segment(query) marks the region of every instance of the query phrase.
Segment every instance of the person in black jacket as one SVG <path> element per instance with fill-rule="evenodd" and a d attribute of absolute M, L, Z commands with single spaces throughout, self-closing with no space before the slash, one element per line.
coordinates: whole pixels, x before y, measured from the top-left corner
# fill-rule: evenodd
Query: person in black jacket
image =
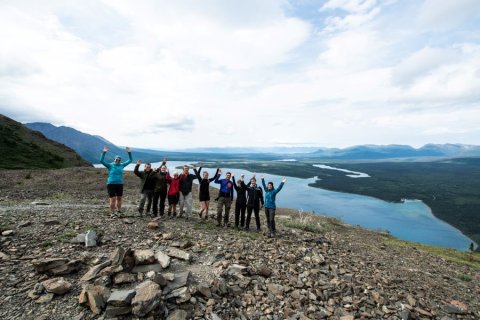
<path fill-rule="evenodd" d="M 180 175 L 181 182 L 180 183 L 179 211 L 180 212 L 179 217 L 182 217 L 185 211 L 185 218 L 188 220 L 191 216 L 192 212 L 193 199 L 192 192 L 193 180 L 197 179 L 196 175 L 190 173 L 189 170 L 190 167 L 187 165 L 183 165 L 183 171 Z M 184 206 L 186 207 L 186 211 L 183 210 Z"/>
<path fill-rule="evenodd" d="M 152 204 L 152 200 L 154 192 L 155 184 L 154 172 L 151 168 L 151 163 L 146 163 L 144 167 L 144 171 L 142 172 L 139 171 L 139 167 L 143 161 L 138 160 L 134 169 L 134 174 L 138 176 L 141 180 L 140 189 L 141 197 L 138 209 L 141 217 L 143 215 L 145 203 L 147 200 L 147 213 L 149 215 Z"/>
<path fill-rule="evenodd" d="M 255 216 L 257 231 L 261 230 L 260 222 L 259 211 L 264 205 L 263 191 L 261 187 L 256 184 L 256 180 L 255 175 L 250 179 L 250 181 L 247 185 L 247 215 L 246 219 L 245 230 L 249 230 L 251 218 L 252 211 L 254 212 Z"/>
<path fill-rule="evenodd" d="M 155 187 L 153 197 L 153 216 L 157 216 L 159 210 L 160 216 L 163 216 L 165 211 L 165 204 L 167 196 L 168 186 L 168 182 L 166 176 L 167 176 L 166 157 L 162 163 L 160 167 L 155 172 Z"/>
<path fill-rule="evenodd" d="M 218 167 L 217 170 L 213 178 L 208 179 L 209 175 L 205 170 L 203 173 L 203 179 L 200 174 L 202 167 L 201 163 L 197 172 L 196 165 L 193 165 L 194 172 L 199 182 L 199 200 L 201 207 L 199 214 L 200 218 L 206 220 L 208 219 L 209 206 L 210 196 L 209 191 L 210 183 L 216 179 L 218 175 L 219 169 Z M 202 216 L 205 211 L 205 217 Z"/>
<path fill-rule="evenodd" d="M 247 200 L 246 191 L 247 193 L 247 186 L 244 182 L 244 175 L 241 175 L 241 179 L 236 182 L 233 174 L 232 173 L 233 185 L 237 194 L 235 206 L 235 228 L 238 229 L 239 225 L 243 228 L 245 224 L 245 215 Z"/>

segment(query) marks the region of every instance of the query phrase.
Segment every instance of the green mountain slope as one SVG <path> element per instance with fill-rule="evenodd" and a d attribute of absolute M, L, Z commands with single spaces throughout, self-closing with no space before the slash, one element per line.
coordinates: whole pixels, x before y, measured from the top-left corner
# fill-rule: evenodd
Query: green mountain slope
<path fill-rule="evenodd" d="M 78 166 L 90 166 L 91 164 L 82 158 L 73 150 L 57 142 L 48 139 L 40 133 L 29 129 L 20 123 L 13 120 L 3 115 L 0 115 L 0 168 L 12 169 L 31 168 L 62 168 Z"/>

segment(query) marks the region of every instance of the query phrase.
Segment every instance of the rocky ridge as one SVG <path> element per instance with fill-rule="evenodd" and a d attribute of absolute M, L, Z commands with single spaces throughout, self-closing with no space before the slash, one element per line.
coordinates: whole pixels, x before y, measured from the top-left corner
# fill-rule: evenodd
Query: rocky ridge
<path fill-rule="evenodd" d="M 325 230 L 319 234 L 287 227 L 296 216 L 287 210 L 278 209 L 278 237 L 271 239 L 260 233 L 215 227 L 214 220 L 203 222 L 195 216 L 190 220 L 140 217 L 135 209 L 137 179 L 128 174 L 126 178 L 126 210 L 124 219 L 110 218 L 103 189 L 102 171 L 91 169 L 63 170 L 34 172 L 33 178 L 25 179 L 26 171 L 0 171 L 0 216 L 1 220 L 0 263 L 0 318 L 5 319 L 124 319 L 139 318 L 162 319 L 403 319 L 480 319 L 480 276 L 479 271 L 409 247 L 400 247 L 386 243 L 384 234 L 350 226 L 325 224 Z M 85 246 L 85 236 L 90 231 L 96 231 L 96 246 Z M 79 181 L 84 181 L 83 188 L 75 188 Z"/>

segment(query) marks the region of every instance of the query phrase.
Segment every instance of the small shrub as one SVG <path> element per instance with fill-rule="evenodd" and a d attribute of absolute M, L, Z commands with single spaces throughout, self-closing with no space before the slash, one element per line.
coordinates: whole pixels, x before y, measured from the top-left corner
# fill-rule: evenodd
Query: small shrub
<path fill-rule="evenodd" d="M 457 273 L 457 278 L 463 281 L 468 282 L 470 282 L 474 279 L 470 276 L 465 274 L 459 273 L 458 275 Z"/>

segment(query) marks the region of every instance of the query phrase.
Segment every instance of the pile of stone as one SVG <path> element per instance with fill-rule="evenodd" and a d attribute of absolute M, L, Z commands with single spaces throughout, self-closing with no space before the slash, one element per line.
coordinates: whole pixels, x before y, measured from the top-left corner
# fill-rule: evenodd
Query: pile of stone
<path fill-rule="evenodd" d="M 94 314 L 100 314 L 105 310 L 106 317 L 113 317 L 121 315 L 132 314 L 138 317 L 151 316 L 158 316 L 165 317 L 175 311 L 179 306 L 190 301 L 192 297 L 191 282 L 191 272 L 187 271 L 175 274 L 161 272 L 169 267 L 171 258 L 175 258 L 190 261 L 191 257 L 189 253 L 177 248 L 168 248 L 166 252 L 150 250 L 134 250 L 118 247 L 108 259 L 93 266 L 80 279 L 84 284 L 79 299 L 79 303 L 88 306 Z M 188 316 L 189 312 L 181 313 L 175 315 L 184 314 Z"/>

